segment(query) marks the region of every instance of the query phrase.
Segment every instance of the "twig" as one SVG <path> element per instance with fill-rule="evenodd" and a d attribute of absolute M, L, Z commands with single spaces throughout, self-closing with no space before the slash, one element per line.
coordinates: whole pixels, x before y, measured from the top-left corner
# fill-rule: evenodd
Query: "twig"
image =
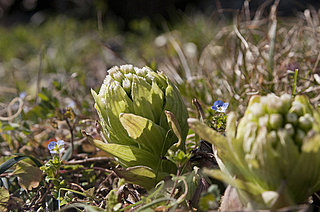
<path fill-rule="evenodd" d="M 176 189 L 178 181 L 178 179 L 176 179 L 174 183 L 172 191 L 170 197 L 172 198 L 174 195 L 174 193 Z M 176 176 L 178 177 L 180 174 L 181 165 L 179 162 Z M 169 200 L 168 203 L 166 204 L 169 204 Z"/>
<path fill-rule="evenodd" d="M 187 60 L 184 55 L 182 50 L 179 45 L 175 40 L 173 37 L 174 36 L 169 36 L 169 40 L 173 47 L 177 53 L 180 60 L 182 66 L 185 72 L 185 76 L 188 82 L 190 81 L 192 74 L 191 76 L 191 71 L 187 62 Z"/>
<path fill-rule="evenodd" d="M 312 73 L 315 73 L 317 67 L 320 61 L 320 53 L 319 51 L 316 61 L 312 70 Z"/>
<path fill-rule="evenodd" d="M 69 121 L 67 116 L 66 118 L 65 116 L 65 120 L 68 126 L 71 136 L 72 151 L 71 158 L 74 154 L 74 138 L 73 129 L 73 125 L 72 127 Z"/>
<path fill-rule="evenodd" d="M 38 202 L 37 200 L 35 204 L 37 204 L 41 203 L 50 191 L 53 186 L 53 185 L 51 182 L 49 186 L 43 195 L 39 200 L 38 198 Z"/>
<path fill-rule="evenodd" d="M 104 161 L 110 161 L 115 159 L 108 157 L 95 157 L 93 158 L 88 158 L 81 160 L 67 161 L 63 164 L 69 165 L 74 164 L 80 164 L 89 162 Z"/>
<path fill-rule="evenodd" d="M 243 36 L 241 34 L 236 25 L 236 23 L 234 23 L 233 26 L 235 32 L 237 36 L 241 41 L 244 45 L 247 50 L 249 47 L 248 43 L 247 42 Z M 245 58 L 245 55 L 244 56 Z"/>
<path fill-rule="evenodd" d="M 78 168 L 73 170 L 60 170 L 59 172 L 60 174 L 64 174 L 68 173 L 75 172 L 83 170 L 92 170 L 90 169 L 94 170 L 105 171 L 103 172 L 113 173 L 113 171 L 111 171 L 111 170 L 99 167 L 80 167 L 82 168 Z"/>
<path fill-rule="evenodd" d="M 10 173 L 2 173 L 1 175 L 0 173 L 0 177 L 9 177 L 14 174 Z"/>
<path fill-rule="evenodd" d="M 199 112 L 201 121 L 204 121 L 205 119 L 205 115 L 203 110 L 199 102 L 195 97 L 192 101 L 193 105 L 194 104 L 198 111 Z"/>
<path fill-rule="evenodd" d="M 276 39 L 277 23 L 277 19 L 276 14 L 277 8 L 280 0 L 276 0 L 274 4 L 272 5 L 270 13 L 270 19 L 272 22 L 271 26 L 269 30 L 268 34 L 270 41 L 269 57 L 268 61 L 269 75 L 269 81 L 272 81 L 273 79 L 274 58 L 275 45 Z"/>
<path fill-rule="evenodd" d="M 79 185 L 75 183 L 71 183 L 69 184 L 78 188 L 83 192 L 85 192 L 85 190 Z"/>
<path fill-rule="evenodd" d="M 23 106 L 23 100 L 21 98 L 17 97 L 15 97 L 9 104 L 7 107 L 7 112 L 8 116 L 7 117 L 1 116 L 0 115 L 0 120 L 3 121 L 9 121 L 15 118 L 22 112 Z M 12 115 L 12 106 L 17 102 L 19 102 L 19 107 L 16 113 Z"/>
<path fill-rule="evenodd" d="M 44 186 L 41 186 L 37 191 L 36 195 L 34 196 L 29 204 L 29 206 L 27 206 L 26 210 L 29 210 L 36 205 L 34 203 L 36 200 L 41 194 L 40 190 L 44 188 Z M 26 202 L 24 205 L 27 204 Z"/>

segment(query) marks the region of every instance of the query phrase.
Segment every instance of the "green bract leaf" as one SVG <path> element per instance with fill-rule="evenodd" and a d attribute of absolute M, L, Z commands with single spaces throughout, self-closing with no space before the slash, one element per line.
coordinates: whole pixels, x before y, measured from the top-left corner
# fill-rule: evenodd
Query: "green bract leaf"
<path fill-rule="evenodd" d="M 149 84 L 144 80 L 134 76 L 132 84 L 132 89 L 133 109 L 134 113 L 141 116 L 149 119 L 153 121 L 155 120 L 154 117 L 152 110 L 152 100 L 151 85 Z M 158 111 L 159 115 L 162 112 Z"/>
<path fill-rule="evenodd" d="M 156 175 L 149 167 L 141 166 L 134 166 L 136 167 L 132 167 L 125 169 L 116 169 L 114 170 L 119 177 L 122 178 L 126 179 L 128 182 L 140 185 L 142 185 L 147 189 L 151 189 L 155 186 L 156 180 Z"/>
<path fill-rule="evenodd" d="M 183 145 L 182 142 L 183 141 L 182 136 L 183 136 L 181 130 L 180 126 L 176 118 L 173 113 L 169 111 L 165 111 L 166 116 L 170 127 L 173 131 L 176 136 L 177 136 L 178 140 L 178 141 L 175 145 L 174 143 L 175 148 L 180 147 L 178 146 Z M 183 146 L 182 147 L 183 149 Z"/>
<path fill-rule="evenodd" d="M 152 82 L 151 96 L 151 100 L 152 104 L 151 105 L 155 123 L 159 123 L 161 115 L 163 110 L 164 102 L 164 95 L 162 91 L 159 87 L 155 82 Z"/>
<path fill-rule="evenodd" d="M 161 127 L 150 120 L 140 116 L 132 114 L 126 113 L 121 113 L 119 116 L 120 121 L 123 126 L 126 130 L 131 138 L 132 138 L 148 151 L 151 151 L 157 155 L 160 155 L 162 148 L 163 143 L 165 139 L 166 133 L 166 131 Z"/>
<path fill-rule="evenodd" d="M 182 106 L 183 102 L 181 95 L 179 93 L 178 89 L 168 81 L 168 87 L 166 88 L 165 95 L 166 103 L 164 107 L 164 110 L 172 112 L 176 118 L 179 124 L 181 129 L 182 138 L 184 141 L 188 132 L 188 125 L 187 123 L 188 113 L 186 109 L 183 105 Z M 167 129 L 170 129 L 167 122 L 165 113 L 163 114 L 160 120 L 160 125 Z"/>
<path fill-rule="evenodd" d="M 122 145 L 118 144 L 108 144 L 103 142 L 99 140 L 91 139 L 90 142 L 92 142 L 95 146 L 104 151 L 117 158 L 121 163 L 127 167 L 137 166 L 140 165 L 144 165 L 154 169 L 157 167 L 157 160 L 155 159 L 155 155 L 145 150 L 143 150 L 133 146 Z"/>
<path fill-rule="evenodd" d="M 106 107 L 106 108 L 102 110 L 107 110 L 107 119 L 112 132 L 116 132 L 116 134 L 113 133 L 114 136 L 118 138 L 118 140 L 116 141 L 111 141 L 113 142 L 121 144 L 128 144 L 135 145 L 135 143 L 128 135 L 126 131 L 121 124 L 119 118 L 119 114 L 123 112 L 125 112 L 130 113 L 132 108 L 132 102 L 118 82 L 116 82 L 116 81 L 111 83 L 106 86 L 106 97 L 105 95 Z"/>

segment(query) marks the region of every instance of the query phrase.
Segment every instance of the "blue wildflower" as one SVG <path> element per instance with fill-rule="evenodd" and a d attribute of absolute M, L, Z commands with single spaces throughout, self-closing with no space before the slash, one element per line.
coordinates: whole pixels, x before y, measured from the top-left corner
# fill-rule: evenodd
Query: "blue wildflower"
<path fill-rule="evenodd" d="M 48 148 L 50 151 L 50 153 L 54 154 L 58 154 L 62 153 L 65 150 L 64 145 L 64 141 L 62 140 L 60 140 L 56 142 L 54 141 L 53 141 L 48 144 Z"/>
<path fill-rule="evenodd" d="M 224 114 L 229 105 L 229 103 L 225 102 L 227 103 L 222 102 L 224 101 L 218 100 L 216 101 L 215 101 L 212 107 L 212 109 L 218 112 L 223 112 Z"/>

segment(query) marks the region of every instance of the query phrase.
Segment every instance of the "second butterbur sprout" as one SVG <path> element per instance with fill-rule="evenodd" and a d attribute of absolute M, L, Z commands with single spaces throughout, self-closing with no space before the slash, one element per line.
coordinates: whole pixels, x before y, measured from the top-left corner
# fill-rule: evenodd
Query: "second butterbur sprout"
<path fill-rule="evenodd" d="M 320 189 L 320 114 L 318 110 L 314 109 L 305 96 L 297 96 L 293 99 L 290 95 L 286 94 L 279 97 L 273 94 L 265 96 L 253 96 L 250 100 L 246 112 L 237 125 L 236 117 L 234 113 L 229 113 L 227 121 L 226 137 L 211 129 L 196 119 L 189 119 L 190 126 L 199 136 L 215 145 L 217 152 L 218 161 L 221 171 L 215 170 L 207 172 L 213 176 L 224 180 L 237 188 L 239 196 L 245 208 L 254 209 L 275 209 L 294 205 L 304 203 L 309 196 Z"/>

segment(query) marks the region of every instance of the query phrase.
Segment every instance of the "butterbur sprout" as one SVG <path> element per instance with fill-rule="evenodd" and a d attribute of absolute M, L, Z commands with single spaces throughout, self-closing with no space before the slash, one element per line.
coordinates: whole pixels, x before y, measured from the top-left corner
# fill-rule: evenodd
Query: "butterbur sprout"
<path fill-rule="evenodd" d="M 60 140 L 56 142 L 54 141 L 53 141 L 48 144 L 48 148 L 51 154 L 58 154 L 62 153 L 65 150 L 64 145 L 64 141 L 62 140 Z"/>
<path fill-rule="evenodd" d="M 312 106 L 306 96 L 298 95 L 294 97 L 288 94 L 284 94 L 279 97 L 274 94 L 269 94 L 266 96 L 253 96 L 250 100 L 244 116 L 239 120 L 238 125 L 236 114 L 231 112 L 228 116 L 226 127 L 226 137 L 210 128 L 200 121 L 196 119 L 189 119 L 188 121 L 191 128 L 203 139 L 215 145 L 217 161 L 221 170 L 213 170 L 205 172 L 211 176 L 221 179 L 235 187 L 244 208 L 251 210 L 260 209 L 269 209 L 273 210 L 285 207 L 306 203 L 311 195 L 320 190 L 320 111 Z M 217 108 L 223 108 L 223 101 L 218 101 L 213 105 Z"/>
<path fill-rule="evenodd" d="M 226 103 L 222 102 L 224 101 L 218 100 L 217 101 L 216 100 L 211 108 L 216 111 L 219 112 L 225 113 L 225 112 L 229 105 L 229 103 L 225 102 Z"/>
<path fill-rule="evenodd" d="M 108 70 L 108 74 L 105 79 L 98 94 L 92 90 L 96 108 L 99 116 L 103 137 L 106 143 L 95 140 L 91 140 L 96 146 L 116 158 L 123 167 L 127 169 L 123 176 L 129 182 L 139 184 L 147 188 L 151 188 L 164 177 L 176 172 L 176 165 L 170 161 L 161 159 L 167 156 L 169 149 L 185 149 L 184 145 L 185 139 L 188 133 L 188 127 L 187 123 L 188 113 L 179 91 L 162 72 L 155 71 L 148 67 L 139 68 L 132 65 L 123 65 L 119 67 L 116 66 Z"/>

